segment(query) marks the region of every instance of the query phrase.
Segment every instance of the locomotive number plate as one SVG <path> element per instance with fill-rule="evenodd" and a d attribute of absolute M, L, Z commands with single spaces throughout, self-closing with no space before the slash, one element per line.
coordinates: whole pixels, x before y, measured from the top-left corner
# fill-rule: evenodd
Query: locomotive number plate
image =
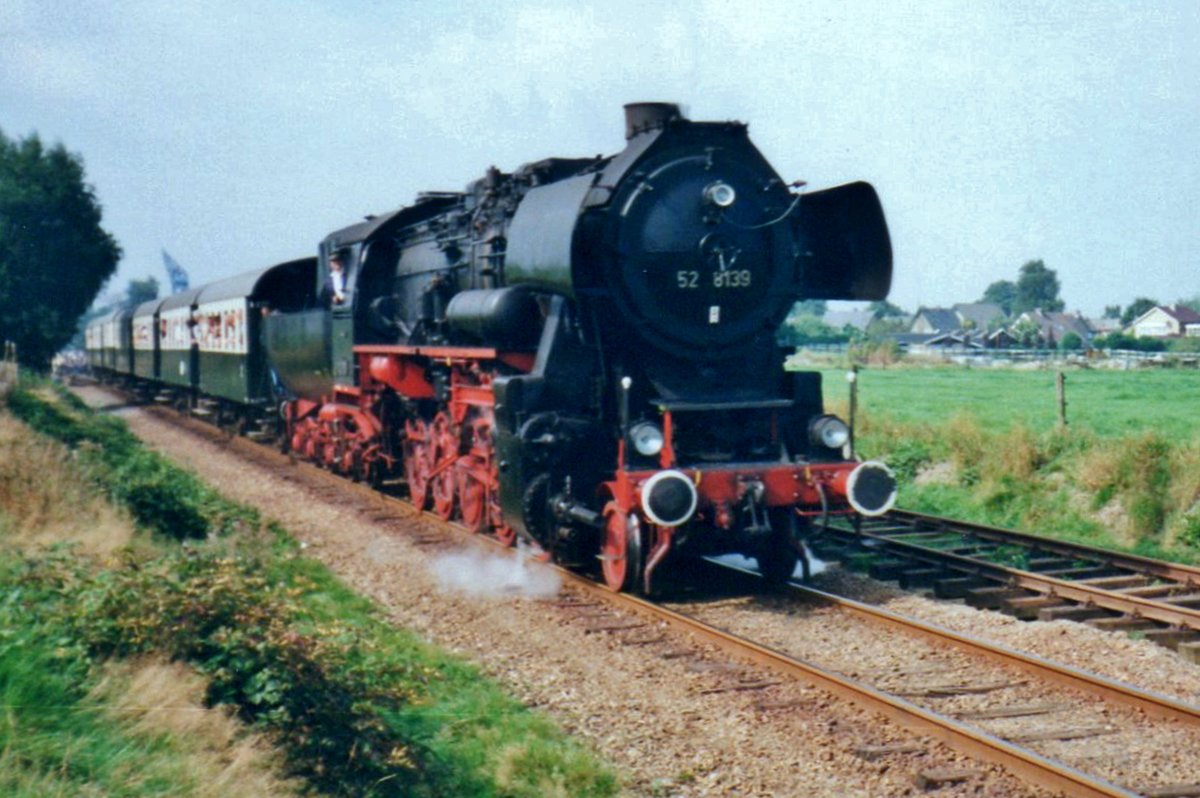
<path fill-rule="evenodd" d="M 711 275 L 711 284 L 714 289 L 738 289 L 751 287 L 753 282 L 753 272 L 747 268 L 742 270 L 720 271 L 714 271 Z M 676 284 L 679 289 L 697 289 L 701 287 L 701 272 L 693 270 L 681 270 L 676 272 Z"/>

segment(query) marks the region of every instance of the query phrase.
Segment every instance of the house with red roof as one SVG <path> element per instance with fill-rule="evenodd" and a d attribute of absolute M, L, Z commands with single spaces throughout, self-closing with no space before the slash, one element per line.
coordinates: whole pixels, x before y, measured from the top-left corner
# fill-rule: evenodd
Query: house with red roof
<path fill-rule="evenodd" d="M 1200 314 L 1184 304 L 1154 306 L 1125 327 L 1127 333 L 1135 337 L 1164 338 L 1181 337 L 1185 335 L 1200 335 Z"/>

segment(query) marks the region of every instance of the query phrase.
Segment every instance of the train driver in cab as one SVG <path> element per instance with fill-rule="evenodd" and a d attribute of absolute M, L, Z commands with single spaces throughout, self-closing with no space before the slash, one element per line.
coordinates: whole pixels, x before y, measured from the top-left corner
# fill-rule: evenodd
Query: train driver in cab
<path fill-rule="evenodd" d="M 342 305 L 345 301 L 345 275 L 343 258 L 341 252 L 335 251 L 329 255 L 329 272 L 322 290 L 322 294 L 326 305 Z"/>

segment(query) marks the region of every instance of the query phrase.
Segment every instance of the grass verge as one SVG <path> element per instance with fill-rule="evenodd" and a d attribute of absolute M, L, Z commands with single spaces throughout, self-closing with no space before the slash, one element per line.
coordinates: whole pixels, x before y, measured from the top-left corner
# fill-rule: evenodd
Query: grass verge
<path fill-rule="evenodd" d="M 372 605 L 346 588 L 323 565 L 302 556 L 284 530 L 262 524 L 254 511 L 226 501 L 190 475 L 142 448 L 118 420 L 96 415 L 64 399 L 20 389 L 10 396 L 10 408 L 41 434 L 52 437 L 76 454 L 69 464 L 127 511 L 160 541 L 154 552 L 128 550 L 108 565 L 74 552 L 4 553 L 0 560 L 0 601 L 6 633 L 0 640 L 0 677 L 9 705 L 23 708 L 6 720 L 0 745 L 25 794 L 88 794 L 81 785 L 101 785 L 96 794 L 158 795 L 159 784 L 183 784 L 169 773 L 161 778 L 127 765 L 105 766 L 106 754 L 77 758 L 78 750 L 126 745 L 118 732 L 92 727 L 77 734 L 56 724 L 62 719 L 95 720 L 96 712 L 83 710 L 106 662 L 153 658 L 186 662 L 206 677 L 205 703 L 226 706 L 250 726 L 264 731 L 282 749 L 287 770 L 324 794 L 394 796 L 606 796 L 618 791 L 616 776 L 544 717 L 531 713 L 469 665 L 386 623 Z M 151 507 L 164 508 L 175 523 L 167 524 Z M 27 661 L 13 652 L 35 652 Z"/>

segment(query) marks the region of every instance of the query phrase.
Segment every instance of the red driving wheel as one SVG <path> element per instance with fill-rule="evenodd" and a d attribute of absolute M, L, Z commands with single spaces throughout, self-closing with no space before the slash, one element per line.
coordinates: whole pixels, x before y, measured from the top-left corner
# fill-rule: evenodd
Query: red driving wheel
<path fill-rule="evenodd" d="M 428 509 L 428 493 L 430 468 L 427 455 L 428 443 L 428 427 L 423 419 L 406 420 L 406 436 L 403 446 L 405 473 L 411 501 L 418 510 Z"/>
<path fill-rule="evenodd" d="M 458 458 L 459 441 L 449 417 L 445 412 L 439 412 L 435 417 L 430 429 L 430 461 L 432 466 L 430 480 L 434 511 L 441 519 L 448 520 L 452 517 L 455 506 L 455 462 Z"/>
<path fill-rule="evenodd" d="M 455 467 L 456 484 L 461 515 L 463 524 L 472 532 L 478 534 L 488 531 L 489 524 L 487 493 L 486 486 L 475 477 L 474 473 L 480 466 L 478 459 L 470 456 L 461 458 Z"/>
<path fill-rule="evenodd" d="M 605 508 L 605 530 L 601 553 L 602 572 L 607 586 L 617 592 L 639 592 L 644 559 L 643 540 L 640 521 L 636 513 L 625 513 L 616 502 L 609 502 Z"/>

